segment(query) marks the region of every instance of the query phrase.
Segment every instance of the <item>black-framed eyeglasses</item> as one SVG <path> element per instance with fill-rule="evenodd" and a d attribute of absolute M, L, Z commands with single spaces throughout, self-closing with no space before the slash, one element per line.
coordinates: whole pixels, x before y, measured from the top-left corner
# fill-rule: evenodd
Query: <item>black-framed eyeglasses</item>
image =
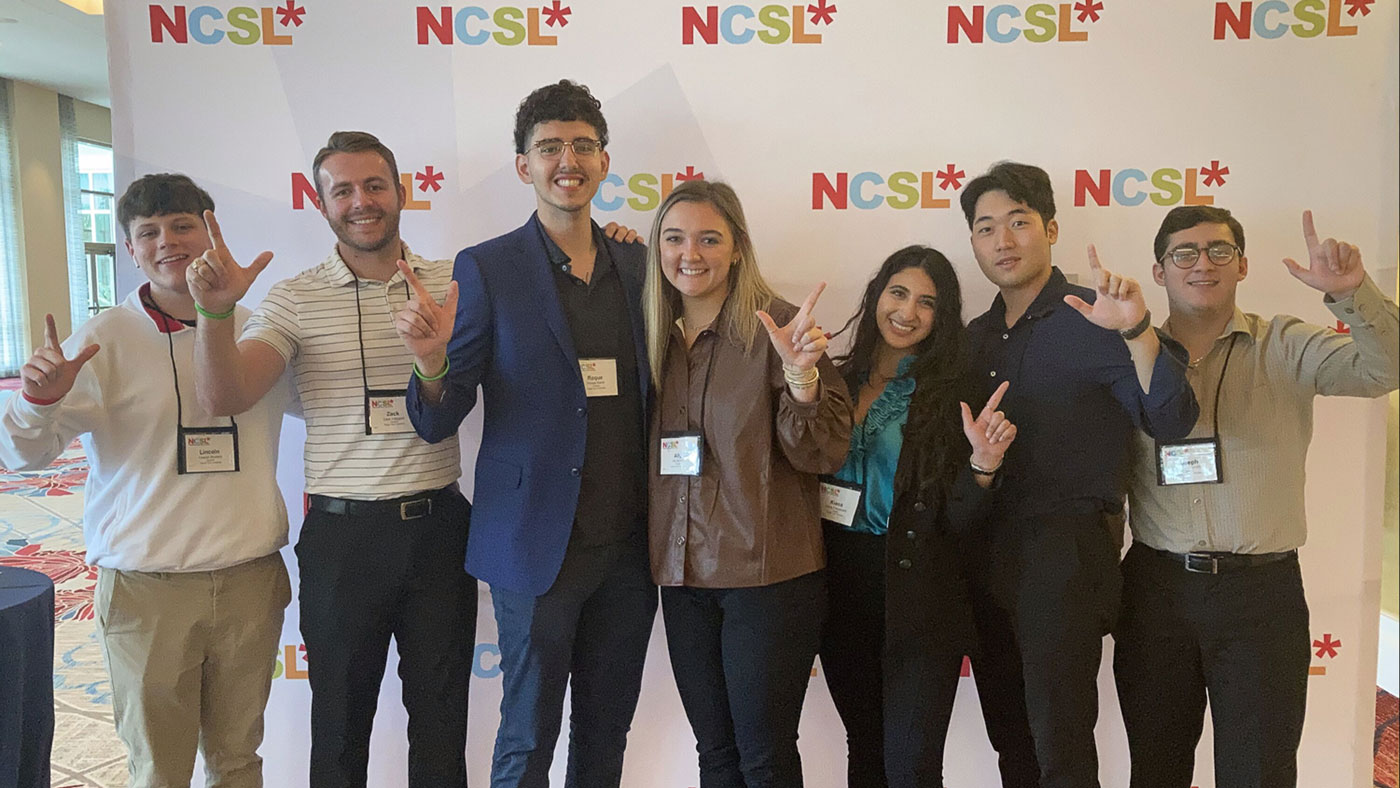
<path fill-rule="evenodd" d="M 570 148 L 577 157 L 591 157 L 597 155 L 602 149 L 603 145 L 600 140 L 588 138 L 580 138 L 570 141 L 551 139 L 541 140 L 534 143 L 530 148 L 537 151 L 543 159 L 556 159 L 560 157 L 566 147 Z"/>
<path fill-rule="evenodd" d="M 1223 241 L 1215 241 L 1204 247 L 1193 244 L 1186 244 L 1171 250 L 1162 257 L 1163 262 L 1169 259 L 1177 268 L 1188 269 L 1194 266 L 1203 252 L 1211 263 L 1218 266 L 1228 264 L 1242 251 L 1235 244 Z"/>

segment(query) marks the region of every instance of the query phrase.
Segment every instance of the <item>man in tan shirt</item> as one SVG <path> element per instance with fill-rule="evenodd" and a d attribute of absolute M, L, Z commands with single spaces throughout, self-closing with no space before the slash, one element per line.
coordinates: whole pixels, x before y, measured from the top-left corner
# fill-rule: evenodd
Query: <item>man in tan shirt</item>
<path fill-rule="evenodd" d="M 1213 719 L 1216 785 L 1274 788 L 1297 785 L 1296 753 L 1303 725 L 1310 658 L 1308 616 L 1296 552 L 1306 539 L 1303 496 L 1305 462 L 1312 431 L 1313 399 L 1318 395 L 1376 397 L 1396 389 L 1400 379 L 1400 323 L 1396 307 L 1365 273 L 1357 247 L 1334 239 L 1318 240 L 1310 211 L 1302 215 L 1308 262 L 1283 261 L 1295 278 L 1325 294 L 1324 305 L 1351 329 L 1348 335 L 1282 314 L 1266 319 L 1236 307 L 1236 288 L 1249 272 L 1243 229 L 1229 211 L 1209 206 L 1182 206 L 1169 212 L 1155 238 L 1154 280 L 1166 288 L 1171 313 L 1161 329 L 1189 350 L 1188 378 L 1202 411 L 1188 439 L 1164 444 L 1138 433 L 1130 489 L 1132 546 L 1123 564 L 1123 614 L 1116 637 L 1115 674 L 1132 757 L 1131 788 L 1189 788 L 1208 695 Z"/>

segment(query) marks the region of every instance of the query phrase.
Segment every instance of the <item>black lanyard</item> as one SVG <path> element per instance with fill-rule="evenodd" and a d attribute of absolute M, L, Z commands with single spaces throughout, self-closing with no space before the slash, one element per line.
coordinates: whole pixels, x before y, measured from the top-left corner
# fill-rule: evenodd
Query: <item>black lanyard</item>
<path fill-rule="evenodd" d="M 182 413 L 182 400 L 180 395 L 176 362 L 173 351 L 173 331 L 165 330 L 161 332 L 167 336 L 169 356 L 171 366 L 177 410 L 177 433 L 184 428 Z M 155 303 L 153 298 L 149 301 L 142 297 L 142 304 L 155 312 L 170 322 L 179 323 L 188 327 L 193 327 L 190 323 L 171 316 L 163 310 Z M 234 417 L 229 415 L 231 425 L 236 428 Z M 169 328 L 168 324 L 163 328 Z"/>
<path fill-rule="evenodd" d="M 1219 404 L 1224 381 L 1229 361 L 1238 338 L 1238 333 L 1234 333 L 1231 338 L 1231 342 L 1229 346 L 1223 363 L 1214 398 L 1212 418 L 1213 416 L 1213 438 L 1219 441 Z"/>
<path fill-rule="evenodd" d="M 355 273 L 347 264 L 347 268 L 350 272 L 354 281 L 355 289 L 355 301 L 357 320 L 357 341 L 361 365 L 362 383 L 364 391 L 367 397 L 370 391 L 367 380 L 367 366 L 362 331 L 362 310 L 359 295 L 359 287 L 360 281 Z M 406 297 L 411 298 L 411 291 L 406 277 L 403 282 L 405 289 Z M 386 284 L 386 296 L 387 294 L 387 282 Z"/>

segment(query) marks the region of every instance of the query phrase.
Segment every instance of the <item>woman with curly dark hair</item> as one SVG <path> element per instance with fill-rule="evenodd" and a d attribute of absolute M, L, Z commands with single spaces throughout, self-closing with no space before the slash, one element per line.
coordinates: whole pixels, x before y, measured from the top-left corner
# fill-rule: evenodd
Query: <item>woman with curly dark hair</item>
<path fill-rule="evenodd" d="M 828 686 L 847 731 L 849 788 L 926 788 L 942 785 L 943 749 L 963 658 L 973 641 L 972 615 L 956 535 L 972 525 L 1017 429 L 997 409 L 1005 383 L 975 418 L 967 403 L 961 294 L 956 273 L 944 254 L 926 246 L 908 246 L 891 255 L 868 284 L 859 308 L 843 330 L 855 329 L 850 350 L 836 361 L 856 405 L 849 455 L 839 473 L 822 481 L 823 521 L 828 554 L 828 614 L 820 655 Z"/>

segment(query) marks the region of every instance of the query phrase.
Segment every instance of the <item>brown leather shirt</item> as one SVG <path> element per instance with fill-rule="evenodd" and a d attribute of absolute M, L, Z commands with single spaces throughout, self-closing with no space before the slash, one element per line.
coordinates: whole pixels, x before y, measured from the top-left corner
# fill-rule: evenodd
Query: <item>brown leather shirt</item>
<path fill-rule="evenodd" d="M 787 391 L 781 359 L 761 331 L 748 355 L 739 343 L 706 329 L 687 351 L 682 331 L 673 325 L 651 422 L 649 537 L 653 578 L 659 585 L 725 588 L 770 585 L 824 568 L 825 558 L 819 507 L 818 474 L 836 472 L 843 463 L 852 430 L 852 407 L 846 386 L 827 357 L 817 364 L 821 377 L 819 398 L 813 403 L 797 403 Z M 704 447 L 701 476 L 659 475 L 659 439 L 663 431 L 701 431 Z M 791 304 L 777 300 L 768 309 L 780 326 L 798 311 Z"/>

